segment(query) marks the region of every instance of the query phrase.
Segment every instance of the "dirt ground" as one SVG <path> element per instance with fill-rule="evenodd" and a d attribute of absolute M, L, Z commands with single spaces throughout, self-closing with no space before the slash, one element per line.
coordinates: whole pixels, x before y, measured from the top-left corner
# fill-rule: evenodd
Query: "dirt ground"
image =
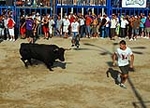
<path fill-rule="evenodd" d="M 139 39 L 136 41 L 131 41 L 127 40 L 127 44 L 133 51 L 135 56 L 135 60 L 134 65 L 135 71 L 129 73 L 130 77 L 126 83 L 127 89 L 122 88 L 116 84 L 114 79 L 116 71 L 119 71 L 118 67 L 111 67 L 112 61 L 111 56 L 114 51 L 118 46 L 119 39 L 112 41 L 108 39 L 89 39 L 83 38 L 80 42 L 80 50 L 72 49 L 65 52 L 65 62 L 56 61 L 53 68 L 53 72 L 49 71 L 42 62 L 36 61 L 34 59 L 34 65 L 26 69 L 24 65 L 20 59 L 19 51 L 20 43 L 27 42 L 27 40 L 19 39 L 14 42 L 4 41 L 0 43 L 0 108 L 150 108 L 150 85 L 149 81 L 150 77 L 150 47 L 150 40 L 146 39 Z M 71 46 L 70 39 L 66 39 L 54 37 L 52 39 L 48 40 L 41 39 L 37 40 L 37 43 L 50 44 L 55 44 L 61 47 L 68 48 Z M 111 71 L 108 78 L 106 73 L 109 68 L 112 68 L 112 73 Z"/>

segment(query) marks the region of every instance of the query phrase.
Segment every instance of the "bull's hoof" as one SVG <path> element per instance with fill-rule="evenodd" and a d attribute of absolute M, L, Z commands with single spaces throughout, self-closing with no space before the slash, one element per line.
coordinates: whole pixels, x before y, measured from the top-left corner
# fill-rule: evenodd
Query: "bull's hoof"
<path fill-rule="evenodd" d="M 52 71 L 54 70 L 50 69 L 48 70 Z"/>
<path fill-rule="evenodd" d="M 25 68 L 28 69 L 28 65 L 26 64 L 25 63 Z"/>
<path fill-rule="evenodd" d="M 31 64 L 30 62 L 30 66 L 33 66 L 32 62 Z"/>

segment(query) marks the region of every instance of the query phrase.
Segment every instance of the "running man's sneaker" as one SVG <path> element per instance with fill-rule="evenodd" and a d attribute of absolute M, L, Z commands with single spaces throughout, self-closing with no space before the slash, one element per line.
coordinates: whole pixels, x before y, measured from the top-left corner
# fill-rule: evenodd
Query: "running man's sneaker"
<path fill-rule="evenodd" d="M 134 38 L 134 42 L 135 41 L 138 39 Z"/>
<path fill-rule="evenodd" d="M 121 82 L 120 87 L 122 87 L 126 89 L 126 86 L 122 83 Z"/>
<path fill-rule="evenodd" d="M 133 41 L 132 37 L 130 40 L 129 38 L 129 41 Z"/>
<path fill-rule="evenodd" d="M 12 41 L 13 39 L 12 38 L 8 41 Z"/>
<path fill-rule="evenodd" d="M 121 75 L 119 73 L 117 79 L 118 83 L 121 83 Z"/>

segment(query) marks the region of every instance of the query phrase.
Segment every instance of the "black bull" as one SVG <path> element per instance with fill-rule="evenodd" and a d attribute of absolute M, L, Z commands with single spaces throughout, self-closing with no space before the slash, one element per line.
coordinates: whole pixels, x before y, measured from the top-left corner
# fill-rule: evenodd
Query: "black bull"
<path fill-rule="evenodd" d="M 20 49 L 19 52 L 20 50 L 21 59 L 25 65 L 25 67 L 28 67 L 26 60 L 30 63 L 30 66 L 31 64 L 32 66 L 31 59 L 41 60 L 40 61 L 44 62 L 44 63 L 50 71 L 52 71 L 51 66 L 53 66 L 53 64 L 57 58 L 58 59 L 61 61 L 64 61 L 65 60 L 64 55 L 65 49 L 63 48 L 59 48 L 58 46 L 54 45 L 37 44 L 23 43 L 21 43 Z"/>

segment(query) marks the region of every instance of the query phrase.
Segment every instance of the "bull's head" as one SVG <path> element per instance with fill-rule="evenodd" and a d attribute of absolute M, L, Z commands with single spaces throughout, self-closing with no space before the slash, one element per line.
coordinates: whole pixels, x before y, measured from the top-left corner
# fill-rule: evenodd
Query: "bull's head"
<path fill-rule="evenodd" d="M 60 61 L 65 61 L 65 59 L 64 55 L 65 49 L 63 48 L 57 48 L 54 50 L 55 54 L 56 52 L 58 56 L 57 56 Z"/>

